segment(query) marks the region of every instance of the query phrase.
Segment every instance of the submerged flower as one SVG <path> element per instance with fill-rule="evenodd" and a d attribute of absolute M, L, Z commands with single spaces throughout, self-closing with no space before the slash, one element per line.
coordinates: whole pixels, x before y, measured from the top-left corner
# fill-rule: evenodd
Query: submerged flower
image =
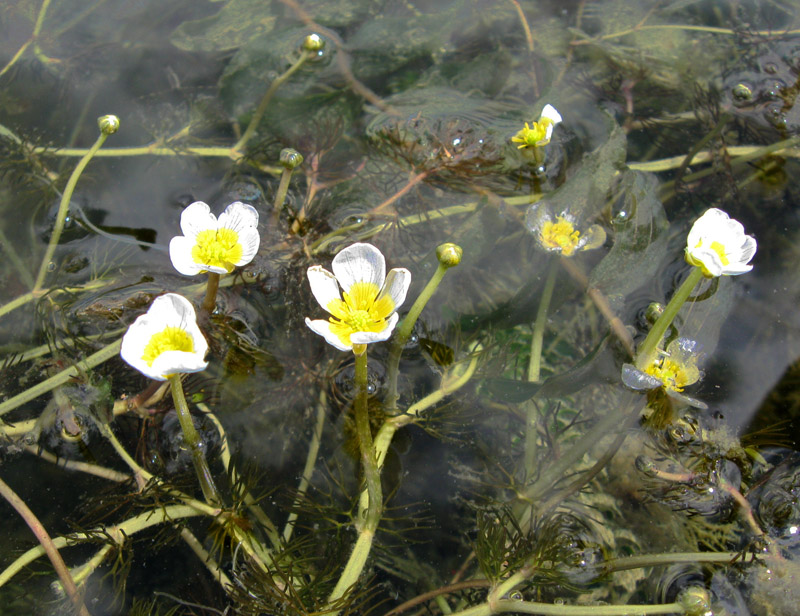
<path fill-rule="evenodd" d="M 757 249 L 756 240 L 751 236 L 745 235 L 743 225 L 721 210 L 711 207 L 693 225 L 688 235 L 685 256 L 687 262 L 701 268 L 706 277 L 715 277 L 725 275 L 739 275 L 750 271 L 753 266 L 749 264 Z"/>
<path fill-rule="evenodd" d="M 539 245 L 545 250 L 551 252 L 558 252 L 566 257 L 573 256 L 575 252 L 599 248 L 605 242 L 606 234 L 602 227 L 595 224 L 583 230 L 579 229 L 575 217 L 565 211 L 553 217 L 545 203 L 538 203 L 531 206 L 526 215 L 526 224 L 535 237 Z"/>
<path fill-rule="evenodd" d="M 163 381 L 173 374 L 198 372 L 204 370 L 208 364 L 204 359 L 208 345 L 196 322 L 195 312 L 191 303 L 181 295 L 169 293 L 155 299 L 146 314 L 139 316 L 123 336 L 120 354 L 123 360 L 150 378 Z"/>
<path fill-rule="evenodd" d="M 180 224 L 183 235 L 172 238 L 169 245 L 170 258 L 177 271 L 185 275 L 193 275 L 204 272 L 211 272 L 219 274 L 230 273 L 235 267 L 249 263 L 255 255 L 259 247 L 260 237 L 257 229 L 258 221 L 258 214 L 254 207 L 238 201 L 230 204 L 218 218 L 210 212 L 210 208 L 206 203 L 197 201 L 191 204 L 182 211 Z"/>
<path fill-rule="evenodd" d="M 515 136 L 510 139 L 513 142 L 521 145 L 516 146 L 520 149 L 547 145 L 550 141 L 555 126 L 562 121 L 562 117 L 552 105 L 547 104 L 542 111 L 539 120 L 531 126 L 526 122 L 525 127 L 518 132 Z"/>
<path fill-rule="evenodd" d="M 320 266 L 309 267 L 307 274 L 313 295 L 324 309 L 332 315 L 328 320 L 304 320 L 311 330 L 322 336 L 337 349 L 345 351 L 351 350 L 354 345 L 362 345 L 385 340 L 389 338 L 399 318 L 396 310 L 404 301 L 410 282 L 410 272 L 403 268 L 392 269 L 387 276 L 383 254 L 375 247 L 365 243 L 356 243 L 344 249 L 335 256 L 332 262 L 333 274 Z"/>
<path fill-rule="evenodd" d="M 702 373 L 697 366 L 697 362 L 700 356 L 699 345 L 696 341 L 681 337 L 670 342 L 666 350 L 661 352 L 652 362 L 641 370 L 630 364 L 624 364 L 622 370 L 622 380 L 625 385 L 636 390 L 648 390 L 662 388 L 670 396 L 697 408 L 706 408 L 705 403 L 682 394 L 685 387 L 693 384 L 701 379 Z"/>

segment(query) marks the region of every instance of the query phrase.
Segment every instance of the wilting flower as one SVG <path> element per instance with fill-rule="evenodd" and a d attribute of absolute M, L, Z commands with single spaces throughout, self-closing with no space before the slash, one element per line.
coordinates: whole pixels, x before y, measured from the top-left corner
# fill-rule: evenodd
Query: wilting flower
<path fill-rule="evenodd" d="M 197 324 L 194 308 L 188 300 L 177 294 L 169 293 L 156 298 L 146 313 L 138 317 L 123 336 L 120 353 L 123 360 L 150 378 L 163 381 L 173 374 L 198 372 L 204 370 L 208 365 L 204 358 L 208 348 L 207 343 Z"/>
<path fill-rule="evenodd" d="M 344 249 L 335 256 L 332 262 L 333 274 L 320 266 L 311 266 L 307 273 L 312 292 L 319 303 L 331 316 L 328 320 L 305 320 L 307 326 L 336 348 L 345 351 L 352 350 L 354 345 L 363 345 L 389 339 L 398 319 L 397 308 L 403 303 L 410 283 L 410 272 L 404 268 L 394 268 L 386 275 L 385 260 L 381 252 L 374 246 L 364 243 L 356 243 Z"/>
<path fill-rule="evenodd" d="M 172 238 L 169 245 L 170 258 L 177 271 L 185 275 L 194 275 L 204 272 L 211 272 L 219 274 L 230 273 L 235 267 L 249 263 L 255 255 L 259 247 L 260 237 L 257 229 L 258 221 L 258 214 L 254 207 L 238 201 L 230 204 L 218 218 L 210 212 L 210 208 L 206 203 L 198 201 L 191 204 L 182 211 L 180 224 L 183 235 Z"/>
<path fill-rule="evenodd" d="M 606 234 L 602 227 L 596 224 L 582 230 L 578 228 L 577 220 L 574 216 L 565 211 L 555 216 L 551 214 L 546 204 L 542 202 L 532 205 L 526 215 L 526 224 L 535 237 L 539 245 L 545 250 L 551 252 L 558 252 L 566 257 L 572 256 L 575 252 L 599 248 L 605 242 Z"/>
<path fill-rule="evenodd" d="M 701 268 L 706 277 L 715 277 L 725 275 L 739 275 L 750 271 L 753 266 L 749 264 L 757 249 L 756 240 L 751 236 L 745 235 L 743 226 L 725 212 L 711 207 L 693 225 L 688 235 L 685 256 L 687 262 Z"/>
<path fill-rule="evenodd" d="M 550 141 L 555 126 L 562 121 L 562 117 L 552 105 L 547 104 L 542 111 L 539 120 L 531 126 L 526 122 L 525 127 L 518 132 L 515 136 L 511 138 L 512 142 L 521 144 L 517 146 L 520 149 L 547 145 Z"/>
<path fill-rule="evenodd" d="M 636 390 L 649 390 L 659 388 L 663 388 L 666 393 L 677 400 L 698 408 L 706 408 L 705 403 L 682 394 L 685 387 L 693 384 L 701 379 L 702 373 L 696 365 L 700 356 L 699 345 L 696 341 L 681 337 L 669 343 L 666 350 L 661 352 L 652 362 L 641 370 L 630 364 L 624 364 L 622 370 L 622 380 L 625 385 Z"/>

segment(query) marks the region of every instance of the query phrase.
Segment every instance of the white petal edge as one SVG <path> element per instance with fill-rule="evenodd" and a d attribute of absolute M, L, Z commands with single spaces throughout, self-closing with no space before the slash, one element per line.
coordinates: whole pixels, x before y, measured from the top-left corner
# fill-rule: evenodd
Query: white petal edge
<path fill-rule="evenodd" d="M 169 249 L 169 255 L 173 266 L 181 275 L 191 276 L 199 274 L 205 269 L 202 265 L 195 262 L 191 255 L 192 249 L 195 244 L 194 239 L 184 236 L 175 236 L 170 240 Z"/>
<path fill-rule="evenodd" d="M 259 219 L 259 215 L 256 209 L 252 206 L 239 201 L 236 201 L 227 206 L 223 213 L 218 217 L 218 224 L 219 228 L 227 228 L 239 232 L 247 228 L 254 228 L 258 226 Z"/>
<path fill-rule="evenodd" d="M 380 296 L 389 295 L 393 301 L 395 310 L 402 305 L 404 301 L 411 282 L 411 275 L 410 271 L 404 268 L 394 268 L 388 272 Z"/>
<path fill-rule="evenodd" d="M 329 271 L 317 265 L 309 267 L 307 271 L 307 275 L 311 289 L 313 295 L 322 308 L 329 312 L 328 306 L 332 300 L 341 299 L 339 287 L 336 277 Z"/>
<path fill-rule="evenodd" d="M 348 346 L 344 345 L 339 337 L 332 333 L 330 329 L 330 322 L 326 320 L 312 320 L 306 317 L 305 321 L 306 325 L 315 333 L 324 337 L 326 341 L 340 351 L 352 351 L 352 345 Z"/>
<path fill-rule="evenodd" d="M 256 227 L 248 227 L 239 231 L 239 241 L 242 246 L 242 254 L 239 260 L 233 265 L 240 266 L 245 265 L 251 261 L 257 253 L 260 243 L 260 235 Z"/>
<path fill-rule="evenodd" d="M 357 332 L 350 335 L 351 344 L 367 344 L 384 341 L 390 338 L 400 316 L 396 312 L 391 315 L 387 321 L 387 326 L 382 332 Z"/>
<path fill-rule="evenodd" d="M 551 121 L 553 125 L 558 124 L 562 122 L 562 117 L 558 111 L 550 104 L 546 104 L 541 113 L 540 118 L 545 118 Z M 548 136 L 549 139 L 549 133 Z"/>
<path fill-rule="evenodd" d="M 181 214 L 180 225 L 183 235 L 193 240 L 199 232 L 210 229 L 216 230 L 218 226 L 217 218 L 211 213 L 210 208 L 207 204 L 201 201 L 197 201 L 186 207 Z"/>
<path fill-rule="evenodd" d="M 386 269 L 384 255 L 374 246 L 367 243 L 357 243 L 345 248 L 336 255 L 332 262 L 332 270 L 344 292 L 348 292 L 353 285 L 358 282 L 370 282 L 375 284 L 379 289 L 383 287 Z"/>
<path fill-rule="evenodd" d="M 175 374 L 191 373 L 203 371 L 207 368 L 208 364 L 199 352 L 169 351 L 161 354 L 154 361 L 152 366 L 148 367 L 151 373 L 146 375 L 156 380 L 166 380 L 166 377 Z"/>

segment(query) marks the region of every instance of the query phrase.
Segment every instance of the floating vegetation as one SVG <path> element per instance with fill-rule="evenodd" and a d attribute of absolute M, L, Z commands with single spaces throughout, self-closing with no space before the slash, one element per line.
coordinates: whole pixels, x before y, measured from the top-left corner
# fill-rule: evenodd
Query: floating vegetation
<path fill-rule="evenodd" d="M 352 615 L 455 614 L 795 616 L 800 576 L 799 219 L 797 94 L 800 90 L 800 5 L 793 0 L 753 3 L 714 1 L 656 3 L 596 0 L 556 4 L 510 0 L 493 3 L 245 0 L 155 2 L 40 0 L 0 8 L 0 440 L 3 549 L 0 553 L 0 601 L 4 615 Z"/>

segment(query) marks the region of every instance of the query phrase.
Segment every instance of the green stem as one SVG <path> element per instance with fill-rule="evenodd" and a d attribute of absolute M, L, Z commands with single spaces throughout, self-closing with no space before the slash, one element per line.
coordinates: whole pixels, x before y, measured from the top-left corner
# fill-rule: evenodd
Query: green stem
<path fill-rule="evenodd" d="M 17 512 L 23 519 L 37 539 L 50 560 L 61 582 L 76 610 L 82 616 L 91 616 L 84 604 L 73 579 L 57 548 L 49 534 L 43 525 L 22 499 L 0 478 L 0 494 Z"/>
<path fill-rule="evenodd" d="M 0 317 L 1 317 L 22 306 L 34 300 L 36 296 L 30 292 L 24 294 L 5 304 L 0 307 Z"/>
<path fill-rule="evenodd" d="M 284 168 L 279 184 L 274 203 L 274 211 L 276 216 L 279 216 L 280 212 L 283 207 L 293 172 L 293 168 Z"/>
<path fill-rule="evenodd" d="M 374 449 L 368 412 L 367 379 L 367 363 L 366 344 L 363 349 L 354 347 L 355 363 L 355 382 L 357 389 L 355 405 L 356 428 L 362 465 L 364 470 L 367 498 L 366 510 L 359 505 L 359 537 L 340 577 L 328 600 L 329 605 L 335 603 L 358 581 L 370 552 L 375 533 L 381 518 L 383 506 L 380 473 Z M 331 614 L 335 616 L 339 611 L 334 608 Z"/>
<path fill-rule="evenodd" d="M 527 378 L 529 382 L 538 382 L 540 378 L 543 341 L 548 312 L 552 297 L 554 288 L 558 263 L 557 259 L 551 259 L 548 268 L 547 276 L 537 312 L 532 334 L 529 364 Z M 526 422 L 524 460 L 525 477 L 529 478 L 533 476 L 536 464 L 537 447 L 539 416 L 538 407 L 533 400 L 528 400 L 525 405 L 526 409 Z"/>
<path fill-rule="evenodd" d="M 202 305 L 202 310 L 209 314 L 209 315 L 213 313 L 216 307 L 216 298 L 219 286 L 220 278 L 220 273 L 208 272 L 208 276 L 205 296 Z"/>
<path fill-rule="evenodd" d="M 200 438 L 194 426 L 190 411 L 183 392 L 180 373 L 168 376 L 170 383 L 175 409 L 180 423 L 186 445 L 190 449 L 195 470 L 205 499 L 207 503 L 216 505 L 220 504 L 221 500 L 215 487 L 211 473 L 206 460 L 200 447 Z"/>
<path fill-rule="evenodd" d="M 694 266 L 689 275 L 673 295 L 666 307 L 651 329 L 638 351 L 636 358 L 636 367 L 642 370 L 652 363 L 656 356 L 658 347 L 671 324 L 695 287 L 704 277 L 702 269 Z"/>
<path fill-rule="evenodd" d="M 292 535 L 295 522 L 298 516 L 297 512 L 297 508 L 307 489 L 315 466 L 320 446 L 326 413 L 327 401 L 327 396 L 322 390 L 317 408 L 317 413 L 316 420 L 304 468 L 294 501 L 294 506 L 287 519 L 283 534 L 284 541 L 288 543 Z"/>
<path fill-rule="evenodd" d="M 23 392 L 5 401 L 0 404 L 0 416 L 1 416 L 69 381 L 73 378 L 78 377 L 98 365 L 117 355 L 121 345 L 121 339 L 113 342 L 87 358 L 43 381 Z"/>
<path fill-rule="evenodd" d="M 106 132 L 101 131 L 95 143 L 80 160 L 71 175 L 63 192 L 52 233 L 34 285 L 32 291 L 34 295 L 41 289 L 56 248 L 61 236 L 68 211 L 71 198 L 78 180 L 83 171 L 94 155 L 101 147 L 108 137 Z"/>
<path fill-rule="evenodd" d="M 507 600 L 499 600 L 491 604 L 487 603 L 454 613 L 453 616 L 489 616 L 502 613 L 516 613 L 533 614 L 543 616 L 629 616 L 633 614 L 640 616 L 648 616 L 660 614 L 684 614 L 684 608 L 678 603 L 651 605 L 592 606 L 558 605 L 534 602 Z"/>
<path fill-rule="evenodd" d="M 268 104 L 272 97 L 281 85 L 291 77 L 295 72 L 301 68 L 310 57 L 314 54 L 304 49 L 296 62 L 285 72 L 274 80 L 268 89 L 251 119 L 245 131 L 239 140 L 233 147 L 233 150 L 242 151 L 247 142 L 251 139 L 267 108 Z"/>
<path fill-rule="evenodd" d="M 390 411 L 395 410 L 398 397 L 397 388 L 397 382 L 400 357 L 404 346 L 408 341 L 415 325 L 422 311 L 437 289 L 448 269 L 459 264 L 462 256 L 462 249 L 455 244 L 445 243 L 436 248 L 438 267 L 398 327 L 393 337 L 387 362 L 387 394 L 385 400 L 386 409 Z"/>

